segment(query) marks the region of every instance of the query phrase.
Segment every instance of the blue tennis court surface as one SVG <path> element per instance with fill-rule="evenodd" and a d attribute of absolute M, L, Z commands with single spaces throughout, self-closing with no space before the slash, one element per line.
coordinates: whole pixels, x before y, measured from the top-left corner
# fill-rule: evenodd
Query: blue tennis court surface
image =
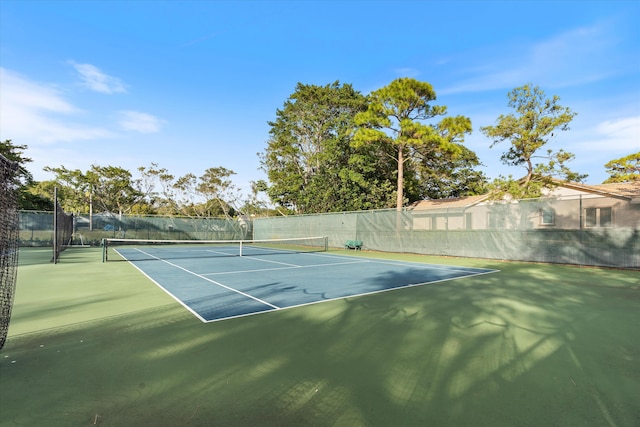
<path fill-rule="evenodd" d="M 161 248 L 121 248 L 116 251 L 126 259 L 202 321 L 207 322 L 277 310 L 343 298 L 363 295 L 401 288 L 490 273 L 497 270 L 425 264 L 345 256 L 326 253 L 290 253 L 247 256 L 234 256 L 221 252 L 213 257 L 181 255 L 178 248 L 171 248 L 171 254 L 163 254 Z"/>

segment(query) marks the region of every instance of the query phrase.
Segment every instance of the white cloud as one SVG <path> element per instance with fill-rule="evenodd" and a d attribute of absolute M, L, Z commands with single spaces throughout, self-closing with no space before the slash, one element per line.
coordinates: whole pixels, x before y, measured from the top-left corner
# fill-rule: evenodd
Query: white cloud
<path fill-rule="evenodd" d="M 35 82 L 28 80 L 20 75 L 4 68 L 0 68 L 0 84 L 2 88 L 2 95 L 1 100 L 3 107 L 11 106 L 21 108 L 30 108 L 61 113 L 72 113 L 77 111 L 74 107 L 63 99 L 59 90 L 55 86 Z M 2 112 L 8 111 L 4 107 Z"/>
<path fill-rule="evenodd" d="M 119 124 L 123 129 L 143 133 L 155 133 L 159 131 L 163 121 L 152 115 L 134 111 L 119 111 L 120 117 Z"/>
<path fill-rule="evenodd" d="M 612 49 L 614 42 L 604 26 L 596 25 L 591 27 L 579 28 L 567 32 L 537 44 L 532 47 L 528 60 L 527 68 L 531 69 L 532 78 L 542 85 L 559 87 L 574 86 L 602 80 L 616 74 L 625 73 L 624 61 L 613 60 L 612 56 L 618 55 L 617 49 Z"/>
<path fill-rule="evenodd" d="M 594 123 L 594 126 L 583 130 L 578 136 L 579 139 L 574 138 L 574 149 L 592 152 L 600 152 L 609 154 L 614 156 L 620 154 L 630 154 L 640 150 L 640 116 L 634 117 L 625 117 L 603 121 L 598 123 Z"/>
<path fill-rule="evenodd" d="M 457 83 L 438 92 L 442 94 L 450 94 L 468 92 L 477 92 L 501 89 L 510 89 L 530 82 L 545 87 L 563 87 L 574 86 L 597 81 L 619 74 L 623 74 L 629 71 L 629 67 L 633 67 L 632 62 L 625 60 L 618 50 L 611 48 L 615 43 L 606 26 L 597 24 L 591 27 L 578 28 L 562 33 L 541 41 L 527 45 L 509 43 L 501 46 L 491 46 L 482 51 L 472 53 L 466 52 L 459 59 L 471 64 L 482 64 L 464 68 Z"/>
<path fill-rule="evenodd" d="M 63 93 L 53 85 L 35 82 L 7 69 L 0 68 L 0 112 L 0 140 L 10 139 L 19 144 L 35 145 L 78 140 L 87 140 L 106 137 L 112 135 L 109 131 L 100 127 L 88 126 L 67 121 L 70 116 L 74 117 L 83 112 L 71 104 L 63 97 Z"/>
<path fill-rule="evenodd" d="M 118 78 L 107 75 L 94 65 L 88 64 L 79 64 L 72 61 L 68 61 L 78 72 L 83 83 L 83 85 L 93 91 L 107 94 L 118 93 L 126 93 L 127 91 L 125 85 Z"/>
<path fill-rule="evenodd" d="M 640 149 L 640 117 L 630 117 L 613 120 L 609 120 L 598 124 L 596 129 L 599 133 L 610 136 L 616 139 L 627 140 L 634 144 L 636 148 Z"/>

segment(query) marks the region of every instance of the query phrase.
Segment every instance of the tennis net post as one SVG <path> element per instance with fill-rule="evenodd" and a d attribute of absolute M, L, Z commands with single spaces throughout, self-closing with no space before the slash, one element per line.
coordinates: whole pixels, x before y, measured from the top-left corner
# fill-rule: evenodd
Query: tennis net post
<path fill-rule="evenodd" d="M 73 234 L 73 214 L 66 213 L 60 205 L 57 194 L 57 188 L 54 188 L 54 204 L 53 227 L 53 235 L 52 239 L 53 249 L 53 256 L 51 262 L 58 264 L 60 254 L 71 241 Z"/>

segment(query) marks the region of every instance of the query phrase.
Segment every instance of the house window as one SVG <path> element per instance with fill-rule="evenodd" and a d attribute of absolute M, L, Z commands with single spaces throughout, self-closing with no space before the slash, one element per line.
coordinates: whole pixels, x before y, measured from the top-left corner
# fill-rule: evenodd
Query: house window
<path fill-rule="evenodd" d="M 610 207 L 606 208 L 600 208 L 600 226 L 603 227 L 611 227 L 612 225 L 612 209 L 613 208 Z"/>
<path fill-rule="evenodd" d="M 430 226 L 431 230 L 437 230 L 437 220 L 434 214 L 430 218 Z"/>
<path fill-rule="evenodd" d="M 489 212 L 488 215 L 488 224 L 489 228 L 503 228 L 504 216 L 495 212 Z"/>
<path fill-rule="evenodd" d="M 555 210 L 552 208 L 543 208 L 541 211 L 541 224 L 544 225 L 554 225 L 555 223 Z"/>
<path fill-rule="evenodd" d="M 597 224 L 597 209 L 595 208 L 589 208 L 585 209 L 585 226 L 588 227 L 595 227 Z"/>
<path fill-rule="evenodd" d="M 584 221 L 585 227 L 612 227 L 612 208 L 610 207 L 605 208 L 585 208 L 585 214 Z"/>

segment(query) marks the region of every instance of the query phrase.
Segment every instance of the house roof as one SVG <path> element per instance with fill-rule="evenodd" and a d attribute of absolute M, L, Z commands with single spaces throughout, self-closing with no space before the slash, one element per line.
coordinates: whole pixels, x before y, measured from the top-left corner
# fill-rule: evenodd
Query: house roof
<path fill-rule="evenodd" d="M 464 208 L 472 206 L 486 200 L 491 195 L 487 194 L 485 195 L 468 196 L 455 198 L 435 199 L 424 200 L 416 202 L 408 208 L 417 210 L 422 209 L 437 209 L 460 208 Z"/>
<path fill-rule="evenodd" d="M 640 181 L 634 181 L 636 182 L 619 183 L 601 184 L 594 187 L 603 189 L 605 191 L 614 193 L 630 197 L 640 197 Z"/>
<path fill-rule="evenodd" d="M 554 180 L 558 186 L 575 189 L 577 190 L 608 196 L 630 198 L 636 198 L 640 197 L 640 181 L 621 183 L 615 183 L 592 185 L 588 185 L 579 183 L 569 182 L 558 180 Z"/>
<path fill-rule="evenodd" d="M 640 198 L 640 181 L 621 183 L 616 183 L 592 185 L 563 181 L 554 179 L 557 185 L 563 187 L 599 195 L 629 199 L 636 199 Z M 419 201 L 412 204 L 407 208 L 413 210 L 430 209 L 467 208 L 485 201 L 490 198 L 490 193 L 485 195 L 469 196 L 455 198 L 433 199 Z"/>

